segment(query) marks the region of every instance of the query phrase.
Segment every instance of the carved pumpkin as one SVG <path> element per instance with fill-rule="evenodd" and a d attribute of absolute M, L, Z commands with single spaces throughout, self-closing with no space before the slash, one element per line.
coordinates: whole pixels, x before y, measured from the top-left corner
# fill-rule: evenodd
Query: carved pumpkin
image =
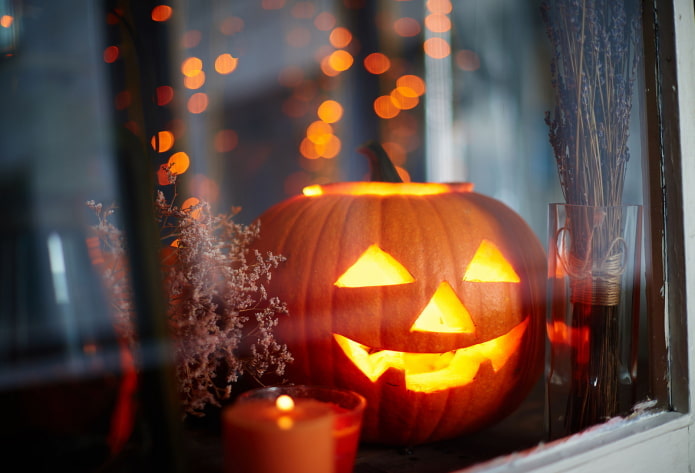
<path fill-rule="evenodd" d="M 285 255 L 288 260 L 274 273 L 268 293 L 287 302 L 290 316 L 279 322 L 277 337 L 287 344 L 296 361 L 290 366 L 289 381 L 297 383 L 333 385 L 355 390 L 367 398 L 363 440 L 396 445 L 414 445 L 476 431 L 506 416 L 522 402 L 542 372 L 544 338 L 545 256 L 539 240 L 523 220 L 503 203 L 473 192 L 470 184 L 356 182 L 307 187 L 303 194 L 277 204 L 260 216 L 261 236 L 255 248 Z"/>

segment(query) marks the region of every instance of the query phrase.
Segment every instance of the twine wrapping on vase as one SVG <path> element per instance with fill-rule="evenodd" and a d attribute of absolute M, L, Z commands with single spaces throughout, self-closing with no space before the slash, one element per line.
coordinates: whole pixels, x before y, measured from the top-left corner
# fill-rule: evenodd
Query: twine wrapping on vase
<path fill-rule="evenodd" d="M 593 242 L 595 234 L 593 229 L 587 243 L 588 249 L 583 257 L 578 256 L 576 251 L 562 252 L 558 243 L 565 233 L 571 235 L 570 229 L 566 227 L 561 227 L 556 234 L 556 252 L 566 274 L 570 277 L 571 299 L 572 303 L 580 303 L 589 305 L 612 306 L 618 305 L 620 300 L 621 280 L 622 275 L 625 271 L 627 263 L 626 259 L 628 250 L 626 241 L 621 237 L 617 237 L 612 240 L 604 256 L 594 254 L 594 247 Z"/>

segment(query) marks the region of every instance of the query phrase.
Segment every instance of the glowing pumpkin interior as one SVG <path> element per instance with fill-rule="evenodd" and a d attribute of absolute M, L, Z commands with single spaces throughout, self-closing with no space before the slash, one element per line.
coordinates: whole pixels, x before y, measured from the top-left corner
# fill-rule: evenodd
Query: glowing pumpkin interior
<path fill-rule="evenodd" d="M 407 389 L 419 392 L 433 392 L 465 385 L 472 382 L 482 364 L 488 361 L 495 372 L 501 369 L 513 353 L 517 351 L 529 323 L 529 317 L 506 333 L 496 338 L 476 345 L 442 353 L 415 353 L 387 350 L 376 350 L 339 334 L 332 335 L 343 352 L 360 371 L 372 382 L 376 382 L 390 367 L 403 372 Z M 357 259 L 335 282 L 335 286 L 342 288 L 371 287 L 414 283 L 415 279 L 409 271 L 395 258 L 376 245 L 370 245 Z M 410 332 L 451 333 L 475 333 L 477 327 L 465 306 L 448 282 L 442 281 L 426 305 L 410 328 Z M 513 267 L 496 246 L 488 240 L 483 240 L 464 272 L 463 281 L 475 283 L 503 283 L 518 284 L 521 280 Z"/>

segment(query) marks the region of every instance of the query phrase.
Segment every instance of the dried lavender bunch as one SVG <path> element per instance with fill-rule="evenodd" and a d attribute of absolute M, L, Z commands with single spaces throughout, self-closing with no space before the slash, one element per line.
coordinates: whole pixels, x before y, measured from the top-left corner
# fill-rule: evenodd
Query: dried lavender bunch
<path fill-rule="evenodd" d="M 167 201 L 162 192 L 158 192 L 155 202 L 155 216 L 162 229 L 163 238 L 175 238 L 175 246 L 163 248 L 161 261 L 165 292 L 168 296 L 168 322 L 173 343 L 177 380 L 184 415 L 202 416 L 206 405 L 220 406 L 222 401 L 230 397 L 233 385 L 243 373 L 258 379 L 270 372 L 282 377 L 286 366 L 293 359 L 285 344 L 279 344 L 272 333 L 280 317 L 288 313 L 285 304 L 277 298 L 269 297 L 265 288 L 275 268 L 284 260 L 282 256 L 249 251 L 249 244 L 260 235 L 259 224 L 243 225 L 233 221 L 236 209 L 227 214 L 213 215 L 206 201 L 190 208 L 182 209 Z M 102 205 L 89 202 L 89 206 L 95 210 L 99 223 L 94 228 L 104 253 L 111 255 L 103 273 L 112 296 L 117 325 L 125 339 L 134 342 L 132 297 L 129 289 L 128 272 L 123 269 L 124 239 L 120 230 L 109 221 L 114 209 L 103 210 Z"/>
<path fill-rule="evenodd" d="M 626 165 L 630 157 L 627 145 L 632 101 L 632 89 L 640 56 L 635 53 L 640 31 L 639 11 L 631 12 L 628 17 L 623 1 L 601 0 L 547 0 L 542 3 L 541 12 L 553 50 L 551 65 L 552 82 L 555 92 L 556 102 L 553 119 L 548 112 L 545 120 L 549 127 L 549 138 L 555 154 L 562 190 L 567 204 L 588 205 L 621 205 Z"/>

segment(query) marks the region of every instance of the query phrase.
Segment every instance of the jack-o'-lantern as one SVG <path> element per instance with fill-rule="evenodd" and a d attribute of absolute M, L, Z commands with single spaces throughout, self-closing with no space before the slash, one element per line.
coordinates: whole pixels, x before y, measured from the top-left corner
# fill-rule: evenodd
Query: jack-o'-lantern
<path fill-rule="evenodd" d="M 355 390 L 366 397 L 368 405 L 364 421 L 363 440 L 396 445 L 414 445 L 476 431 L 504 417 L 518 406 L 541 375 L 543 358 L 545 259 L 543 247 L 531 229 L 518 215 L 502 203 L 472 191 L 472 184 L 350 182 L 308 187 L 303 194 L 277 204 L 260 216 L 261 236 L 254 248 L 284 255 L 288 260 L 275 271 L 268 293 L 287 302 L 290 315 L 279 322 L 276 336 L 287 344 L 295 360 L 289 371 L 290 382 L 333 385 Z"/>

